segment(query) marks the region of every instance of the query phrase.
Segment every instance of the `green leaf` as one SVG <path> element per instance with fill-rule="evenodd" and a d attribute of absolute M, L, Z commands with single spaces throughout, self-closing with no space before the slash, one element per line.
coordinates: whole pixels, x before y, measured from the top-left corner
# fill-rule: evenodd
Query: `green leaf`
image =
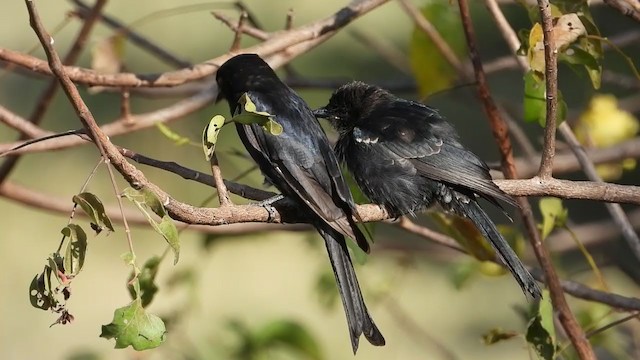
<path fill-rule="evenodd" d="M 532 319 L 528 325 L 526 336 L 526 340 L 531 344 L 539 355 L 541 357 L 546 360 L 550 360 L 554 359 L 556 353 L 555 332 L 553 325 L 553 314 L 551 306 L 543 305 L 544 299 L 548 299 L 549 297 L 548 291 L 545 290 L 543 294 L 543 299 L 537 315 Z M 550 304 L 549 300 L 546 301 Z"/>
<path fill-rule="evenodd" d="M 180 244 L 178 231 L 173 220 L 166 214 L 162 219 L 162 220 L 157 226 L 157 231 L 162 234 L 162 235 L 170 246 L 174 254 L 174 264 L 178 264 L 180 249 Z"/>
<path fill-rule="evenodd" d="M 315 289 L 318 295 L 321 305 L 329 309 L 333 307 L 337 303 L 338 297 L 338 290 L 337 290 L 335 277 L 332 271 L 328 269 L 324 270 L 326 271 L 321 271 L 317 279 Z"/>
<path fill-rule="evenodd" d="M 132 283 L 127 286 L 132 298 L 135 299 L 139 296 L 141 300 L 141 305 L 146 308 L 152 301 L 159 288 L 155 283 L 156 274 L 157 275 L 161 259 L 160 257 L 154 256 L 145 262 L 138 276 L 139 286 L 137 291 Z M 136 274 L 133 271 L 130 275 L 129 280 L 133 280 Z"/>
<path fill-rule="evenodd" d="M 483 337 L 483 341 L 485 345 L 492 345 L 502 341 L 508 340 L 514 337 L 518 336 L 518 333 L 514 331 L 506 331 L 500 328 L 496 328 L 490 330 L 481 337 Z"/>
<path fill-rule="evenodd" d="M 280 135 L 283 131 L 283 127 L 274 120 L 275 115 L 270 114 L 267 112 L 258 111 L 256 106 L 247 93 L 245 93 L 240 97 L 239 102 L 242 106 L 231 120 L 238 123 L 247 125 L 254 124 L 260 125 L 268 132 L 273 135 Z"/>
<path fill-rule="evenodd" d="M 457 78 L 457 72 L 441 54 L 437 47 L 431 40 L 419 27 L 415 25 L 409 45 L 409 58 L 412 70 L 421 96 L 424 97 L 437 91 L 450 87 Z M 422 13 L 445 38 L 447 43 L 458 57 L 465 55 L 466 47 L 459 15 L 453 4 L 443 1 L 431 1 L 421 8 Z"/>
<path fill-rule="evenodd" d="M 126 188 L 123 192 L 123 196 L 133 202 L 145 216 L 154 230 L 163 236 L 173 251 L 174 255 L 174 265 L 179 261 L 180 243 L 177 229 L 174 222 L 167 214 L 165 209 L 160 200 L 153 191 L 145 187 L 140 190 L 136 190 L 132 188 Z M 148 211 L 149 208 L 157 215 L 161 217 L 161 221 L 157 222 Z"/>
<path fill-rule="evenodd" d="M 187 137 L 181 135 L 175 132 L 171 129 L 165 124 L 160 122 L 159 122 L 155 124 L 155 125 L 162 134 L 177 145 L 179 146 L 191 143 L 191 140 Z"/>
<path fill-rule="evenodd" d="M 96 234 L 102 231 L 103 227 L 105 227 L 112 232 L 115 231 L 111 221 L 106 212 L 104 206 L 97 196 L 88 192 L 83 192 L 83 193 L 73 196 L 73 202 L 81 207 L 85 213 L 89 216 L 93 225 L 92 227 L 97 229 Z"/>
<path fill-rule="evenodd" d="M 523 105 L 524 111 L 524 120 L 527 122 L 540 122 L 540 118 L 544 123 L 546 114 L 545 83 L 535 72 L 531 70 L 526 73 L 524 77 L 524 101 Z"/>
<path fill-rule="evenodd" d="M 51 287 L 50 286 L 50 278 L 52 269 L 48 266 L 45 266 L 43 272 L 35 276 L 30 285 L 29 290 L 29 297 L 31 305 L 36 308 L 44 310 L 48 310 L 56 305 L 57 302 L 53 296 Z"/>
<path fill-rule="evenodd" d="M 297 322 L 286 320 L 277 320 L 267 324 L 256 332 L 253 337 L 257 347 L 263 351 L 277 346 L 284 347 L 290 351 L 294 351 L 310 359 L 322 359 L 322 352 L 317 342 L 308 330 Z"/>
<path fill-rule="evenodd" d="M 228 327 L 239 339 L 239 344 L 236 349 L 234 358 L 241 359 L 258 359 L 268 354 L 275 349 L 282 349 L 297 353 L 295 358 L 318 359 L 322 359 L 322 352 L 315 339 L 307 329 L 296 322 L 288 320 L 276 320 L 269 323 L 257 330 L 253 330 L 240 321 L 234 319 L 229 322 Z"/>
<path fill-rule="evenodd" d="M 555 227 L 564 227 L 568 217 L 568 210 L 564 207 L 561 199 L 550 197 L 544 197 L 539 202 L 539 208 L 543 218 L 542 225 L 542 239 L 546 239 Z"/>
<path fill-rule="evenodd" d="M 109 324 L 102 326 L 102 330 L 100 337 L 108 339 L 116 338 L 115 348 L 119 349 L 131 346 L 136 350 L 140 351 L 154 348 L 165 342 L 166 332 L 165 323 L 157 316 L 146 312 L 143 307 L 140 299 L 136 299 L 126 306 L 116 310 L 114 314 L 113 321 Z"/>
<path fill-rule="evenodd" d="M 125 262 L 125 264 L 130 266 L 134 266 L 136 261 L 136 255 L 131 252 L 127 252 L 120 255 L 121 259 Z"/>
<path fill-rule="evenodd" d="M 154 192 L 147 187 L 144 187 L 138 191 L 143 195 L 145 204 L 147 206 L 157 215 L 160 217 L 168 216 L 167 215 L 166 211 L 161 201 Z"/>
<path fill-rule="evenodd" d="M 206 160 L 210 161 L 214 153 L 218 135 L 223 126 L 225 122 L 225 118 L 220 115 L 215 115 L 206 126 L 203 131 L 202 138 L 202 145 Z"/>
<path fill-rule="evenodd" d="M 474 260 L 472 261 L 465 261 L 453 264 L 452 265 L 449 278 L 450 278 L 456 290 L 460 290 L 477 274 L 478 266 L 479 262 Z"/>
<path fill-rule="evenodd" d="M 66 274 L 75 276 L 81 271 L 85 261 L 87 246 L 87 236 L 83 229 L 78 224 L 70 224 L 61 230 L 62 234 L 70 239 L 67 244 L 64 260 L 64 266 Z"/>
<path fill-rule="evenodd" d="M 546 89 L 544 78 L 531 69 L 524 75 L 524 101 L 523 105 L 524 113 L 524 120 L 527 122 L 537 122 L 544 127 L 546 123 L 546 99 L 545 95 Z M 568 110 L 561 91 L 558 90 L 558 99 L 557 118 L 556 125 L 559 126 L 566 118 Z"/>
<path fill-rule="evenodd" d="M 553 307 L 550 296 L 549 290 L 545 289 L 543 292 L 543 296 L 539 303 L 538 313 L 540 314 L 542 327 L 547 331 L 551 338 L 555 340 L 556 338 L 553 313 Z"/>

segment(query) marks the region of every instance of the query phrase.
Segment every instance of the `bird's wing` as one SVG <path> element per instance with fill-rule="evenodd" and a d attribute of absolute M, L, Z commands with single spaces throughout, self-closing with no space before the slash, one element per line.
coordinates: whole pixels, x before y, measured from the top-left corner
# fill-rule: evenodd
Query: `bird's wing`
<path fill-rule="evenodd" d="M 515 203 L 513 199 L 504 193 L 492 182 L 487 165 L 474 154 L 459 143 L 455 130 L 441 116 L 436 110 L 416 102 L 398 100 L 386 106 L 373 109 L 353 132 L 354 140 L 358 142 L 371 145 L 372 149 L 385 152 L 387 156 L 396 157 L 401 165 L 403 160 L 414 167 L 416 172 L 428 178 L 447 183 L 461 190 L 465 189 L 484 197 L 498 206 L 494 197 L 511 204 Z"/>
<path fill-rule="evenodd" d="M 274 176 L 288 188 L 321 218 L 337 231 L 355 240 L 362 249 L 368 252 L 369 248 L 367 240 L 354 223 L 352 216 L 355 206 L 349 189 L 342 175 L 336 158 L 317 120 L 305 104 L 296 104 L 285 109 L 276 109 L 269 105 L 277 102 L 265 100 L 263 94 L 248 94 L 261 112 L 265 111 L 275 116 L 275 121 L 285 128 L 279 136 L 267 133 L 258 125 L 244 125 L 249 143 L 263 155 L 264 160 L 269 162 L 274 171 Z M 294 101 L 301 101 L 296 97 Z"/>

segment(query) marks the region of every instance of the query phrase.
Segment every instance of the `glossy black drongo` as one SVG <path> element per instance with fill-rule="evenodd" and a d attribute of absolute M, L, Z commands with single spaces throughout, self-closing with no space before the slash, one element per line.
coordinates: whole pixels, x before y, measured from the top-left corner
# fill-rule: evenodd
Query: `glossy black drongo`
<path fill-rule="evenodd" d="M 240 98 L 245 94 L 256 105 L 257 111 L 265 112 L 274 116 L 274 120 L 284 128 L 281 134 L 273 135 L 257 124 L 245 125 L 236 123 L 237 132 L 248 152 L 269 182 L 279 189 L 282 194 L 294 201 L 299 208 L 309 212 L 313 224 L 324 239 L 347 318 L 353 351 L 357 350 L 360 335 L 363 334 L 372 345 L 385 345 L 384 338 L 369 315 L 362 296 L 345 242 L 345 237 L 351 237 L 364 251 L 369 252 L 368 242 L 354 222 L 355 205 L 348 187 L 341 173 L 339 163 L 325 134 L 307 104 L 291 89 L 280 80 L 270 66 L 256 54 L 242 54 L 231 58 L 219 68 L 216 77 L 221 93 L 228 101 L 232 114 L 238 111 Z"/>
<path fill-rule="evenodd" d="M 498 206 L 497 198 L 513 205 L 515 201 L 503 192 L 492 182 L 487 165 L 477 156 L 462 145 L 454 128 L 434 109 L 420 103 L 399 98 L 381 88 L 360 82 L 352 82 L 341 87 L 334 92 L 326 106 L 314 112 L 316 116 L 328 119 L 339 133 L 339 139 L 335 148 L 338 158 L 345 163 L 365 195 L 373 202 L 383 206 L 392 216 L 411 215 L 437 204 L 446 211 L 471 220 L 483 236 L 488 239 L 527 296 L 541 298 L 540 288 L 476 200 L 481 197 Z"/>

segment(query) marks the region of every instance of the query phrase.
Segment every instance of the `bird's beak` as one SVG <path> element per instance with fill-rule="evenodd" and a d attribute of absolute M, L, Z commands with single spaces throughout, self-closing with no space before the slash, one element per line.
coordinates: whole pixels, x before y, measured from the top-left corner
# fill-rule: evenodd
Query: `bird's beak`
<path fill-rule="evenodd" d="M 325 107 L 314 110 L 313 109 L 313 113 L 316 118 L 328 118 L 329 114 Z"/>

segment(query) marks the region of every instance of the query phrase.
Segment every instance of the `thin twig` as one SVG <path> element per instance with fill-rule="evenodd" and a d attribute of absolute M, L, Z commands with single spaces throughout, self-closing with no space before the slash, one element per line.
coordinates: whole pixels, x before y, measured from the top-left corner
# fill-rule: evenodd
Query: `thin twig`
<path fill-rule="evenodd" d="M 210 161 L 211 168 L 214 181 L 216 189 L 217 189 L 220 206 L 226 206 L 233 205 L 229 197 L 228 191 L 225 184 L 219 165 L 217 157 L 215 154 L 212 154 Z"/>
<path fill-rule="evenodd" d="M 425 18 L 421 12 L 414 3 L 408 0 L 399 0 L 399 2 L 404 11 L 411 17 L 419 28 L 429 36 L 440 53 L 451 66 L 461 75 L 466 75 L 468 72 L 453 50 L 448 44 L 429 20 Z"/>
<path fill-rule="evenodd" d="M 506 18 L 500 8 L 496 0 L 485 0 L 486 5 L 494 19 L 494 20 L 500 29 L 511 28 Z M 517 36 L 514 32 L 510 32 L 500 31 L 505 40 L 508 44 L 519 43 L 519 40 Z M 518 62 L 522 68 L 528 68 L 528 62 L 524 56 L 518 56 L 516 51 L 512 51 L 512 58 Z M 484 68 L 488 73 L 489 71 L 488 67 Z"/>
<path fill-rule="evenodd" d="M 617 10 L 622 14 L 640 23 L 640 4 L 635 0 L 604 0 L 605 3 L 611 7 Z"/>
<path fill-rule="evenodd" d="M 78 33 L 63 61 L 64 65 L 72 65 L 77 61 L 85 45 L 90 33 L 97 21 L 102 10 L 108 1 L 105 0 L 98 0 L 89 12 Z M 37 99 L 35 103 L 35 108 L 28 120 L 35 125 L 39 124 L 44 117 L 58 89 L 58 84 L 56 79 L 50 79 L 45 89 Z M 8 158 L 0 167 L 0 183 L 4 181 L 15 167 L 20 159 L 20 155 L 16 155 Z M 27 134 L 21 134 L 19 140 L 24 140 L 28 139 Z"/>
<path fill-rule="evenodd" d="M 628 218 L 619 204 L 612 203 L 605 204 L 616 225 L 621 228 L 623 237 L 631 249 L 636 259 L 640 259 L 640 239 L 635 231 Z M 565 121 L 559 128 L 562 135 L 565 140 L 569 145 L 571 149 L 580 163 L 583 170 L 589 179 L 593 181 L 602 183 L 602 180 L 596 171 L 595 167 L 586 154 L 584 149 L 575 136 L 568 124 Z"/>
<path fill-rule="evenodd" d="M 287 12 L 285 22 L 284 30 L 287 31 L 292 29 L 293 25 L 294 16 L 294 12 L 293 8 L 290 8 Z"/>
<path fill-rule="evenodd" d="M 400 228 L 420 236 L 436 243 L 443 246 L 454 250 L 463 253 L 467 254 L 467 251 L 454 239 L 441 233 L 432 230 L 426 227 L 421 226 L 416 224 L 409 219 L 405 216 L 400 219 L 396 224 Z"/>
<path fill-rule="evenodd" d="M 179 58 L 175 55 L 155 44 L 116 19 L 106 14 L 101 14 L 100 19 L 107 25 L 126 37 L 128 41 L 130 41 L 134 44 L 147 51 L 154 56 L 169 65 L 181 68 L 186 68 L 192 66 L 189 61 Z M 78 15 L 86 21 L 87 15 L 89 8 L 85 3 L 79 0 L 72 0 L 78 9 Z"/>
<path fill-rule="evenodd" d="M 236 28 L 233 41 L 229 51 L 233 53 L 237 52 L 241 47 L 241 40 L 243 32 L 242 29 L 246 20 L 248 16 L 247 12 L 243 11 L 240 15 Z"/>
<path fill-rule="evenodd" d="M 409 61 L 407 59 L 406 55 L 391 45 L 383 41 L 377 36 L 370 35 L 364 31 L 355 29 L 348 32 L 349 34 L 354 37 L 355 40 L 363 44 L 367 48 L 376 52 L 381 58 L 401 72 L 407 75 L 411 74 Z"/>
<path fill-rule="evenodd" d="M 599 334 L 611 328 L 638 317 L 639 315 L 640 317 L 640 312 L 635 312 L 633 313 L 628 315 L 620 319 L 611 322 L 605 325 L 593 330 L 589 331 L 586 335 L 589 339 L 590 338 Z"/>
<path fill-rule="evenodd" d="M 124 212 L 124 208 L 113 172 L 109 164 L 110 159 L 103 144 L 99 139 L 101 131 L 95 122 L 91 113 L 82 99 L 77 89 L 64 71 L 64 66 L 53 47 L 53 40 L 44 27 L 40 19 L 33 0 L 25 0 L 26 5 L 29 13 L 30 23 L 34 31 L 38 37 L 46 53 L 52 72 L 55 74 L 72 104 L 78 116 L 94 141 L 106 163 L 114 192 L 116 196 L 121 213 L 123 217 L 123 224 L 131 253 L 133 253 L 133 242 L 130 229 Z M 134 271 L 138 268 L 134 266 Z"/>
<path fill-rule="evenodd" d="M 347 5 L 330 16 L 285 32 L 280 32 L 261 43 L 244 49 L 244 53 L 255 53 L 262 56 L 272 67 L 277 67 L 304 53 L 326 41 L 347 25 L 356 19 L 388 2 L 390 0 L 353 0 Z M 133 73 L 99 74 L 92 70 L 76 67 L 65 67 L 65 71 L 72 81 L 88 85 L 112 87 L 164 87 L 175 86 L 189 82 L 202 80 L 214 74 L 219 66 L 233 55 L 228 53 L 184 69 L 156 74 L 137 74 Z M 52 74 L 47 62 L 9 49 L 0 48 L 0 59 L 11 62 L 35 72 L 50 75 Z M 286 54 L 282 53 L 286 49 Z"/>
<path fill-rule="evenodd" d="M 555 153 L 555 142 L 557 118 L 558 96 L 557 65 L 557 51 L 553 31 L 553 19 L 551 13 L 551 6 L 548 0 L 538 0 L 538 4 L 542 21 L 542 26 L 544 38 L 543 42 L 544 46 L 545 65 L 546 99 L 546 117 L 544 135 L 544 145 L 542 151 L 541 161 L 538 176 L 544 179 L 552 177 L 553 158 Z"/>
<path fill-rule="evenodd" d="M 121 114 L 120 114 L 123 121 L 127 123 L 132 124 L 134 121 L 131 113 L 130 94 L 129 88 L 123 88 L 121 92 Z"/>
<path fill-rule="evenodd" d="M 230 18 L 226 16 L 222 13 L 218 11 L 211 11 L 211 13 L 216 19 L 220 21 L 229 28 L 236 33 L 240 31 L 247 35 L 259 40 L 265 40 L 269 38 L 269 34 L 267 32 L 246 24 L 239 29 L 237 26 L 237 21 L 236 23 Z"/>

